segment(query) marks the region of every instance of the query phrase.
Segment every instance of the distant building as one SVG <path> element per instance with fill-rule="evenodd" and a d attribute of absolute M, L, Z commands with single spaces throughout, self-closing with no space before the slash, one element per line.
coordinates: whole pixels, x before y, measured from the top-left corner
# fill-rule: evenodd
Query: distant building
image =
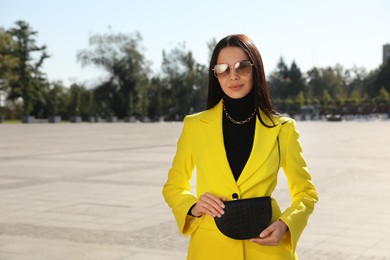
<path fill-rule="evenodd" d="M 387 44 L 383 45 L 383 64 L 385 64 L 388 59 L 389 61 L 390 57 L 390 44 Z"/>

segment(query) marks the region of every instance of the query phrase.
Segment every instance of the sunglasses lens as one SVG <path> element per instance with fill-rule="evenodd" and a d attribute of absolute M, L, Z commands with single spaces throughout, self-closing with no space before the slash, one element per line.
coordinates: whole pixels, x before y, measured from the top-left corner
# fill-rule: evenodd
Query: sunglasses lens
<path fill-rule="evenodd" d="M 218 64 L 214 66 L 214 73 L 216 77 L 223 77 L 227 75 L 228 75 L 230 70 L 228 65 L 226 64 Z"/>
<path fill-rule="evenodd" d="M 246 61 L 241 61 L 236 63 L 234 66 L 234 70 L 237 74 L 241 76 L 245 76 L 249 75 L 252 71 L 252 65 L 250 61 L 244 60 Z M 229 75 L 230 73 L 230 68 L 228 64 L 217 64 L 216 66 L 215 64 L 213 71 L 214 71 L 214 75 L 218 78 L 223 78 Z"/>
<path fill-rule="evenodd" d="M 237 63 L 235 67 L 236 72 L 241 76 L 245 76 L 249 75 L 252 71 L 252 65 L 250 61 L 242 61 L 238 63 Z"/>

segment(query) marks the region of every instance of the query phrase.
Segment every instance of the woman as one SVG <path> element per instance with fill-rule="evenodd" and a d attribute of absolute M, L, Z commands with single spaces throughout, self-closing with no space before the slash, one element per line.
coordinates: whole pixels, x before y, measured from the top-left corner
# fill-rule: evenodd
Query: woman
<path fill-rule="evenodd" d="M 187 258 L 200 260 L 215 259 L 297 259 L 295 251 L 298 240 L 318 199 L 304 160 L 299 142 L 294 120 L 280 116 L 272 105 L 267 86 L 261 56 L 253 42 L 246 35 L 231 35 L 224 38 L 215 46 L 210 63 L 207 111 L 185 117 L 182 133 L 177 144 L 177 150 L 163 190 L 163 194 L 175 217 L 180 231 L 185 235 L 191 235 Z M 232 199 L 231 194 L 236 193 L 241 199 L 264 196 L 271 196 L 277 184 L 277 173 L 281 166 L 287 176 L 292 201 L 291 206 L 282 213 L 276 201 L 272 198 L 272 223 L 256 237 L 249 240 L 236 240 L 225 236 L 218 229 L 213 218 L 224 215 L 224 201 Z M 196 197 L 190 191 L 190 182 L 194 168 L 196 168 Z"/>

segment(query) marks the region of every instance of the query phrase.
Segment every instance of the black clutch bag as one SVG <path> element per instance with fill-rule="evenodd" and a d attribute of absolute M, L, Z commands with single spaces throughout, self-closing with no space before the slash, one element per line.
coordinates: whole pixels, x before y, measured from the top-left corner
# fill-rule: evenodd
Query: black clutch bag
<path fill-rule="evenodd" d="M 225 235 L 233 239 L 244 240 L 256 237 L 266 228 L 269 226 L 272 218 L 272 212 L 271 199 L 269 196 L 244 199 L 238 199 L 238 194 L 233 194 L 234 200 L 225 202 L 224 214 L 220 218 L 216 217 L 214 219 L 219 230 Z"/>

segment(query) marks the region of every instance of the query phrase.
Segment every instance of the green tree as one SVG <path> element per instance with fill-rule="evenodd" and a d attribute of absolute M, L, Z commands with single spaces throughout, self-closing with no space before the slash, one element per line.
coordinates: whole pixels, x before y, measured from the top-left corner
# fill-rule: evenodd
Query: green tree
<path fill-rule="evenodd" d="M 390 95 L 388 91 L 383 87 L 382 87 L 379 92 L 378 96 L 376 98 L 377 108 L 377 112 L 382 113 L 390 113 Z"/>
<path fill-rule="evenodd" d="M 165 89 L 164 94 L 164 99 L 166 99 L 167 111 L 168 112 L 167 117 L 171 120 L 182 120 L 185 115 L 195 112 L 195 110 L 201 101 L 205 96 L 205 89 L 204 85 L 205 81 L 205 67 L 203 67 L 195 61 L 191 51 L 186 51 L 184 43 L 182 45 L 175 48 L 167 54 L 163 50 L 163 60 L 162 67 L 163 77 L 162 81 Z M 200 95 L 200 100 L 194 97 L 199 93 Z"/>
<path fill-rule="evenodd" d="M 298 95 L 295 96 L 294 101 L 294 112 L 298 114 L 300 113 L 302 106 L 306 105 L 305 104 L 305 96 L 303 91 L 300 91 Z"/>
<path fill-rule="evenodd" d="M 51 84 L 45 80 L 40 80 L 34 77 L 33 81 L 36 81 L 35 86 L 39 86 L 34 93 L 34 104 L 32 108 L 31 115 L 34 115 L 39 118 L 47 118 L 50 114 L 50 109 L 48 101 L 49 100 L 48 96 L 49 96 Z"/>
<path fill-rule="evenodd" d="M 333 104 L 334 102 L 332 97 L 329 93 L 327 89 L 324 89 L 323 92 L 322 96 L 321 103 L 323 109 L 323 113 L 325 114 L 332 113 L 334 108 Z"/>
<path fill-rule="evenodd" d="M 57 83 L 53 83 L 49 91 L 47 98 L 48 98 L 47 101 L 48 106 L 49 116 L 57 116 L 59 113 L 59 109 L 61 97 L 62 87 L 61 85 Z"/>
<path fill-rule="evenodd" d="M 18 60 L 17 65 L 14 67 L 15 79 L 9 82 L 11 90 L 8 98 L 14 100 L 20 97 L 23 99 L 23 115 L 30 115 L 37 97 L 39 95 L 40 89 L 45 80 L 41 71 L 41 68 L 45 59 L 49 57 L 46 52 L 46 45 L 39 47 L 36 44 L 36 40 L 37 32 L 32 30 L 29 25 L 29 24 L 23 21 L 16 21 L 16 28 L 11 28 L 8 32 L 17 44 L 13 49 L 8 50 L 7 55 L 10 55 L 14 57 Z M 38 59 L 34 64 L 33 57 L 37 55 L 40 57 Z"/>
<path fill-rule="evenodd" d="M 198 112 L 203 110 L 206 109 L 207 96 L 208 92 L 208 67 L 205 66 L 200 64 L 196 65 L 195 79 L 195 83 L 193 87 L 194 94 L 193 97 L 192 102 L 192 106 L 194 110 L 194 112 Z"/>
<path fill-rule="evenodd" d="M 10 90 L 10 82 L 13 82 L 17 80 L 17 76 L 15 75 L 14 71 L 18 63 L 18 58 L 14 56 L 10 55 L 12 50 L 16 49 L 17 44 L 12 37 L 12 35 L 7 32 L 2 28 L 0 26 L 0 92 L 4 93 L 6 99 L 7 98 Z"/>
<path fill-rule="evenodd" d="M 268 82 L 269 87 L 271 96 L 274 100 L 280 98 L 284 99 L 288 97 L 288 94 L 286 90 L 290 80 L 288 74 L 289 73 L 288 68 L 282 57 L 281 57 L 277 65 L 277 69 L 270 74 Z"/>
<path fill-rule="evenodd" d="M 369 96 L 373 98 L 377 96 L 379 93 L 381 88 L 383 88 L 388 92 L 390 92 L 390 59 L 384 64 L 383 64 L 377 69 L 371 72 L 367 77 L 365 81 L 367 87 L 366 92 Z"/>
<path fill-rule="evenodd" d="M 124 117 L 136 115 L 141 116 L 145 116 L 147 109 L 145 109 L 145 96 L 147 91 L 148 83 L 149 64 L 145 59 L 141 49 L 140 42 L 143 40 L 139 32 L 134 35 L 116 34 L 111 32 L 107 34 L 97 34 L 90 37 L 89 42 L 91 49 L 80 51 L 77 55 L 78 60 L 84 66 L 93 65 L 104 70 L 108 75 L 108 79 L 99 86 L 95 93 L 96 97 L 100 102 L 96 104 L 101 113 L 113 113 L 119 117 Z"/>
<path fill-rule="evenodd" d="M 211 60 L 212 54 L 214 50 L 216 45 L 217 45 L 217 41 L 215 37 L 213 38 L 209 41 L 207 42 L 208 54 L 208 60 Z"/>
<path fill-rule="evenodd" d="M 148 113 L 149 117 L 153 120 L 158 120 L 164 116 L 164 112 L 163 111 L 164 107 L 163 100 L 163 84 L 160 78 L 156 76 L 151 79 L 150 84 L 149 98 L 151 104 L 153 104 L 148 107 Z"/>
<path fill-rule="evenodd" d="M 343 77 L 343 80 L 345 84 L 346 94 L 347 98 L 359 98 L 363 96 L 364 92 L 364 81 L 367 76 L 367 74 L 366 69 L 362 67 L 357 67 L 355 66 L 350 69 L 345 70 Z"/>
<path fill-rule="evenodd" d="M 288 76 L 290 80 L 288 87 L 287 85 L 288 91 L 288 96 L 295 97 L 300 94 L 300 93 L 305 91 L 305 83 L 301 71 L 295 62 L 296 61 L 293 61 L 288 72 Z"/>
<path fill-rule="evenodd" d="M 271 73 L 269 81 L 270 92 L 272 97 L 277 98 L 282 98 L 284 99 L 289 97 L 294 99 L 300 92 L 305 91 L 305 80 L 300 70 L 295 61 L 292 62 L 290 68 L 286 65 L 282 57 L 281 57 L 279 61 L 277 66 L 277 70 Z"/>
<path fill-rule="evenodd" d="M 81 116 L 87 119 L 89 119 L 97 114 L 96 104 L 94 90 L 92 89 L 85 89 L 81 96 Z"/>
<path fill-rule="evenodd" d="M 309 92 L 313 98 L 317 98 L 321 99 L 325 89 L 334 100 L 338 97 L 346 97 L 345 85 L 343 77 L 340 72 L 342 68 L 334 68 L 329 67 L 324 69 L 322 68 L 314 68 L 309 71 L 307 77 Z"/>
<path fill-rule="evenodd" d="M 69 94 L 68 111 L 68 115 L 71 116 L 80 116 L 81 114 L 81 100 L 82 96 L 85 91 L 85 90 L 83 87 L 76 84 L 72 84 L 69 90 Z"/>

